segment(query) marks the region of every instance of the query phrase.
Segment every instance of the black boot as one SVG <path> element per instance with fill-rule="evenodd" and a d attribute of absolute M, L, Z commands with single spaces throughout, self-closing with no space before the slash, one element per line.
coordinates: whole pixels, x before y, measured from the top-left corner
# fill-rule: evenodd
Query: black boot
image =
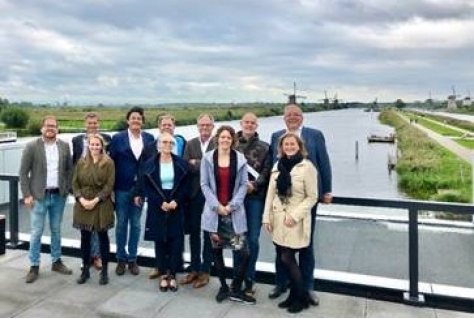
<path fill-rule="evenodd" d="M 294 298 L 287 310 L 290 313 L 298 313 L 305 309 L 309 307 L 308 299 L 306 293 L 300 290 L 296 291 L 295 290 Z"/>
<path fill-rule="evenodd" d="M 106 262 L 102 264 L 102 268 L 101 270 L 99 284 L 102 285 L 107 285 L 109 281 L 108 272 L 108 266 Z"/>
<path fill-rule="evenodd" d="M 79 284 L 84 284 L 90 277 L 89 265 L 84 265 L 84 266 L 81 273 L 80 277 L 78 278 L 76 282 Z"/>
<path fill-rule="evenodd" d="M 280 308 L 289 308 L 293 302 L 293 301 L 295 298 L 295 291 L 292 287 L 290 290 L 290 292 L 287 298 L 287 299 L 279 303 L 278 306 Z"/>

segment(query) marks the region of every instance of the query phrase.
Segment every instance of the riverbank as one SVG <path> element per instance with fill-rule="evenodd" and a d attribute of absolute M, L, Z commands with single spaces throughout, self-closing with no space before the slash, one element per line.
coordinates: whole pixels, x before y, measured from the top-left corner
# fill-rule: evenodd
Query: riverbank
<path fill-rule="evenodd" d="M 469 164 L 440 145 L 427 136 L 427 134 L 417 129 L 414 125 L 410 125 L 410 121 L 394 110 L 387 110 L 380 113 L 380 121 L 396 128 L 398 146 L 400 157 L 397 164 L 396 170 L 398 174 L 398 184 L 399 188 L 412 198 L 424 200 L 429 200 L 445 202 L 455 202 L 468 203 L 472 202 L 472 179 L 471 167 Z M 464 216 L 465 219 L 470 216 Z"/>
<path fill-rule="evenodd" d="M 199 114 L 206 113 L 212 114 L 216 121 L 222 121 L 239 120 L 246 112 L 254 112 L 259 118 L 282 115 L 285 104 L 279 103 L 250 103 L 248 104 L 192 104 L 173 107 L 155 107 L 147 106 L 143 107 L 145 111 L 145 118 L 144 129 L 151 129 L 157 127 L 157 119 L 160 115 L 167 114 L 172 114 L 176 119 L 176 126 L 194 125 Z M 86 107 L 82 108 L 76 107 L 57 107 L 53 108 L 39 107 L 33 107 L 27 111 L 30 117 L 26 128 L 15 130 L 19 136 L 35 136 L 40 131 L 42 119 L 48 115 L 55 115 L 58 120 L 60 127 L 62 133 L 77 133 L 83 131 L 84 115 L 89 112 L 94 112 L 99 115 L 101 126 L 101 130 L 108 131 L 118 131 L 127 127 L 125 115 L 132 106 L 128 107 Z M 323 106 L 319 104 L 303 104 L 301 106 L 304 112 L 316 112 L 324 110 Z"/>

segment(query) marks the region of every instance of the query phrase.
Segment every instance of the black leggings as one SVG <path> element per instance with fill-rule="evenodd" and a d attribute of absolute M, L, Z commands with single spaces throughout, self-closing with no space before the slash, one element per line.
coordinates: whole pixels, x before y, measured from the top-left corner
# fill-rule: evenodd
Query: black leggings
<path fill-rule="evenodd" d="M 81 245 L 82 261 L 84 266 L 89 265 L 90 263 L 91 240 L 91 236 L 92 232 L 87 230 L 81 230 Z M 103 265 L 107 265 L 110 249 L 110 245 L 108 233 L 107 231 L 101 231 L 97 233 L 99 238 L 100 248 L 101 257 Z"/>
<path fill-rule="evenodd" d="M 240 291 L 241 287 L 244 280 L 245 274 L 249 260 L 249 252 L 247 248 L 243 248 L 235 252 L 240 253 L 240 261 L 238 269 L 236 273 L 235 279 L 232 285 L 235 291 Z M 223 248 L 214 248 L 212 249 L 214 260 L 214 264 L 216 271 L 216 273 L 220 281 L 222 287 L 228 287 L 226 282 L 225 273 L 225 266 L 223 256 Z"/>
<path fill-rule="evenodd" d="M 303 279 L 301 270 L 296 260 L 296 253 L 300 251 L 299 249 L 294 249 L 280 246 L 276 246 L 278 252 L 280 253 L 282 263 L 288 272 L 291 286 L 295 293 L 301 294 L 303 291 Z"/>

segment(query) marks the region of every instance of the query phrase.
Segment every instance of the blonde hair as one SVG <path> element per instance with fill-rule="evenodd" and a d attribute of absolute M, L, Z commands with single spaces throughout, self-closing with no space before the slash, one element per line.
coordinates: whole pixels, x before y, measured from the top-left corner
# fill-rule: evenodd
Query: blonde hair
<path fill-rule="evenodd" d="M 287 132 L 280 137 L 278 144 L 278 158 L 282 158 L 282 157 L 287 155 L 283 153 L 283 151 L 282 146 L 285 139 L 293 137 L 297 142 L 299 149 L 298 153 L 299 153 L 304 157 L 302 158 L 306 158 L 308 157 L 308 153 L 303 141 L 298 135 L 292 132 Z"/>
<path fill-rule="evenodd" d="M 87 137 L 88 144 L 91 139 L 97 139 L 100 141 L 102 148 L 100 156 L 99 154 L 99 159 L 98 161 L 99 167 L 103 167 L 107 162 L 111 160 L 111 158 L 107 155 L 105 150 L 106 148 L 105 141 L 103 137 L 99 134 L 94 133 L 92 134 L 88 134 Z M 85 157 L 81 158 L 79 161 L 83 162 L 86 166 L 93 164 L 93 159 L 88 146 Z"/>

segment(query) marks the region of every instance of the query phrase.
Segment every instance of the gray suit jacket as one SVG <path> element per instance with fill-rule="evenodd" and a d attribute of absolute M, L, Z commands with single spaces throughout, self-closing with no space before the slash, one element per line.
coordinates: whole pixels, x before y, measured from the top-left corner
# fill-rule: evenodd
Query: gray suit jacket
<path fill-rule="evenodd" d="M 33 196 L 34 199 L 43 199 L 45 195 L 47 172 L 45 147 L 43 139 L 41 137 L 28 143 L 23 151 L 19 175 L 20 175 L 20 185 L 23 197 Z M 61 195 L 66 196 L 71 188 L 71 184 L 73 168 L 69 144 L 59 139 L 57 141 L 59 153 L 59 165 L 58 169 L 59 177 L 58 184 Z"/>

